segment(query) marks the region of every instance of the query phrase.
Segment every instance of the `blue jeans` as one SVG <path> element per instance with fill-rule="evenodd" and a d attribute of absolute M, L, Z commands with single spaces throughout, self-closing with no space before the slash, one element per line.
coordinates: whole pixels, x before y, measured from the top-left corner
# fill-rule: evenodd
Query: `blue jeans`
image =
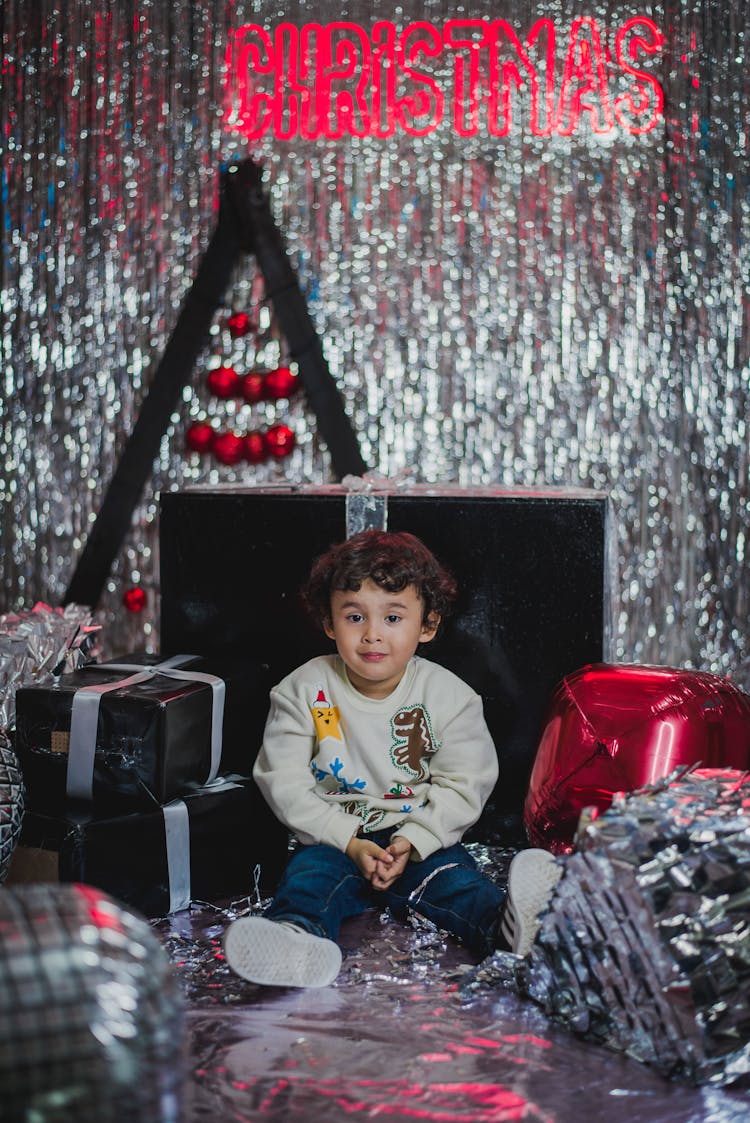
<path fill-rule="evenodd" d="M 498 930 L 500 909 L 506 894 L 480 871 L 470 854 L 459 843 L 437 852 L 421 862 L 410 861 L 402 875 L 386 890 L 376 890 L 366 880 L 353 860 L 336 848 L 319 844 L 300 847 L 291 857 L 272 903 L 265 914 L 269 919 L 291 921 L 314 934 L 337 940 L 342 920 L 362 913 L 369 908 L 389 908 L 395 916 L 405 920 L 410 908 L 459 939 L 474 953 L 483 957 L 495 950 L 499 943 Z M 389 842 L 390 831 L 371 833 L 368 838 L 385 848 Z"/>

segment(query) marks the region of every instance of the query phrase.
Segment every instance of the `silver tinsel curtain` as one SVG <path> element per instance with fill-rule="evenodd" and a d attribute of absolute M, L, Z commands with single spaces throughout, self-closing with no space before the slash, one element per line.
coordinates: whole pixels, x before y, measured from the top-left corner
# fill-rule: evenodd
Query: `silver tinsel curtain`
<path fill-rule="evenodd" d="M 369 467 L 389 477 L 410 468 L 417 480 L 481 485 L 591 487 L 611 493 L 618 529 L 617 654 L 621 659 L 701 667 L 750 685 L 747 612 L 749 305 L 750 265 L 748 9 L 725 0 L 624 4 L 591 0 L 586 7 L 477 0 L 458 11 L 442 0 L 396 9 L 362 0 L 341 3 L 210 0 L 4 0 L 1 129 L 3 147 L 2 376 L 2 610 L 61 599 L 214 225 L 220 163 L 250 154 L 264 160 L 273 206 Z M 508 135 L 459 135 L 448 118 L 428 134 L 275 140 L 270 133 L 250 142 L 235 129 L 236 91 L 226 90 L 226 54 L 240 27 L 351 21 L 369 31 L 377 20 L 443 26 L 456 17 L 507 21 L 522 41 L 539 20 L 550 20 L 556 32 L 555 96 L 559 99 L 574 17 L 589 16 L 602 36 L 602 66 L 615 82 L 617 30 L 638 16 L 651 21 L 664 39 L 659 50 L 636 59 L 664 92 L 663 110 L 648 131 L 597 127 L 603 119 L 590 92 L 576 127 L 535 135 L 522 97 Z M 214 400 L 205 388 L 206 370 L 235 356 L 218 319 L 209 346 L 190 377 L 103 602 L 104 647 L 111 652 L 158 645 L 157 492 L 195 482 L 328 481 L 330 462 L 302 399 L 256 406 Z M 185 429 L 201 416 L 241 429 L 284 420 L 298 436 L 294 455 L 279 463 L 231 467 L 185 452 Z M 267 317 L 253 342 L 252 362 L 266 367 L 284 359 L 284 343 Z M 226 305 L 239 308 L 258 298 L 251 258 L 239 266 Z M 127 614 L 121 596 L 136 584 L 149 594 L 144 613 Z M 437 84 L 451 81 L 451 63 L 442 55 L 431 61 Z"/>

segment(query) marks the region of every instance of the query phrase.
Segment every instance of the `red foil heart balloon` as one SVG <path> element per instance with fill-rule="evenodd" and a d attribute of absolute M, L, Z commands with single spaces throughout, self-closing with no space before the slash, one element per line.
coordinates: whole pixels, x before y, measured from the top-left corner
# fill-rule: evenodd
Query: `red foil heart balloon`
<path fill-rule="evenodd" d="M 730 682 L 710 673 L 653 666 L 591 664 L 565 677 L 553 694 L 535 759 L 524 809 L 524 824 L 530 842 L 558 853 L 569 852 L 582 809 L 590 807 L 605 811 L 616 792 L 633 790 L 662 778 L 678 767 L 700 764 L 705 768 L 731 768 L 743 771 L 750 768 L 750 698 Z"/>

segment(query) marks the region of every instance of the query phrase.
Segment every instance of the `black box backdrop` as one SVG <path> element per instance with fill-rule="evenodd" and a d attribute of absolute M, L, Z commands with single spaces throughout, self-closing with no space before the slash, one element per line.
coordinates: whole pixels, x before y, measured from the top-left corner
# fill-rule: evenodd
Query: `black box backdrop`
<path fill-rule="evenodd" d="M 533 492 L 415 488 L 407 492 L 392 491 L 373 499 L 390 530 L 408 530 L 420 537 L 455 574 L 461 587 L 455 611 L 423 654 L 456 672 L 483 696 L 488 723 L 498 749 L 501 778 L 481 820 L 469 837 L 489 842 L 518 829 L 523 799 L 547 699 L 559 678 L 580 666 L 606 658 L 609 630 L 608 501 L 601 492 Z M 314 489 L 196 489 L 164 494 L 161 501 L 162 650 L 251 657 L 258 673 L 247 703 L 248 752 L 256 756 L 268 709 L 268 691 L 290 670 L 318 653 L 334 650 L 332 643 L 305 618 L 297 594 L 313 559 L 356 527 L 347 524 L 347 492 L 341 487 Z"/>

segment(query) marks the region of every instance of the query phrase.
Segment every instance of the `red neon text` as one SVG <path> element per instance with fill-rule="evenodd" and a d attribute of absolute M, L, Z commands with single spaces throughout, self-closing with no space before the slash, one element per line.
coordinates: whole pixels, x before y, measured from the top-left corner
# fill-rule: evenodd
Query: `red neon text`
<path fill-rule="evenodd" d="M 526 121 L 533 136 L 572 135 L 585 119 L 593 132 L 606 135 L 619 128 L 634 135 L 651 131 L 663 117 L 664 95 L 658 80 L 641 65 L 660 53 L 665 38 L 651 18 L 637 15 L 612 32 L 590 17 L 578 17 L 562 36 L 550 19 L 539 19 L 523 40 L 506 20 L 448 20 L 441 28 L 419 20 L 400 30 L 390 21 L 377 21 L 369 32 L 354 22 L 279 24 L 271 31 L 248 23 L 231 34 L 226 60 L 230 126 L 254 140 L 270 134 L 279 139 L 355 136 L 389 137 L 399 130 L 418 137 L 434 130 L 446 120 L 460 136 L 507 136 L 514 126 L 514 116 Z"/>

